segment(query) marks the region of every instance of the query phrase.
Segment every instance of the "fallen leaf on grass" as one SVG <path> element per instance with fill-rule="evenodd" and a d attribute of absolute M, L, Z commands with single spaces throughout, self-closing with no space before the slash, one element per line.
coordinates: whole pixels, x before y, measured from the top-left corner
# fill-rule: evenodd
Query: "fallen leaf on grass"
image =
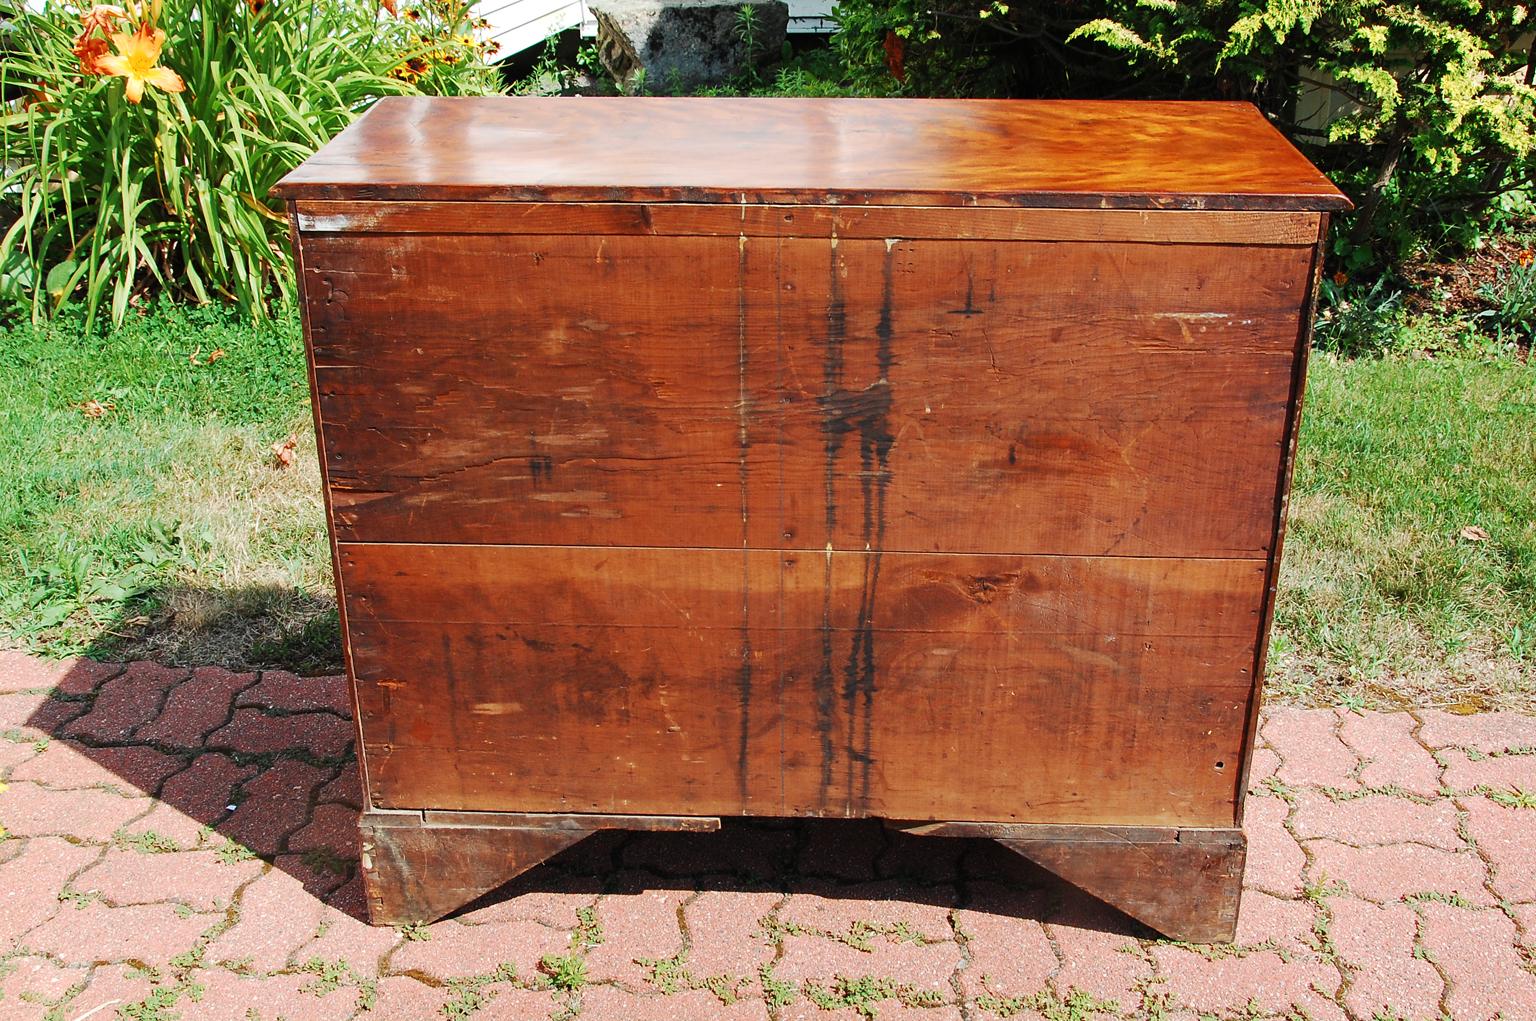
<path fill-rule="evenodd" d="M 1460 538 L 1473 542 L 1481 542 L 1489 539 L 1490 535 L 1486 530 L 1478 526 L 1472 525 L 1462 528 L 1459 534 Z"/>
<path fill-rule="evenodd" d="M 115 409 L 115 403 L 110 401 L 102 402 L 94 399 L 90 399 L 75 406 L 88 418 L 101 418 L 108 412 Z"/>
<path fill-rule="evenodd" d="M 222 348 L 217 348 L 208 355 L 207 364 L 212 364 L 222 358 L 225 357 L 226 353 Z"/>
<path fill-rule="evenodd" d="M 271 449 L 275 458 L 274 467 L 284 469 L 292 466 L 295 462 L 297 442 L 296 436 L 290 436 L 285 440 L 272 444 Z"/>

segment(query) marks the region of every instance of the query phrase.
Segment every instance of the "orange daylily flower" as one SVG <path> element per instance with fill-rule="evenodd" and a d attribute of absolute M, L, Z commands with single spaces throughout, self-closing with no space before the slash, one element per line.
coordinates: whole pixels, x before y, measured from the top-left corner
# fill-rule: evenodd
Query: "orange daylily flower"
<path fill-rule="evenodd" d="M 101 60 L 109 54 L 109 45 L 106 37 L 127 14 L 121 6 L 99 4 L 90 8 L 81 18 L 81 29 L 73 40 L 72 52 L 79 61 L 82 74 L 101 76 L 109 73 L 101 66 Z"/>
<path fill-rule="evenodd" d="M 87 75 L 101 76 L 108 73 L 101 63 L 109 54 L 110 47 L 106 39 L 98 37 L 81 36 L 76 38 L 72 51 L 79 61 L 81 72 Z"/>
<path fill-rule="evenodd" d="M 97 30 L 109 33 L 119 21 L 127 17 L 127 13 L 123 7 L 114 5 L 98 4 L 91 7 L 81 18 L 82 24 L 81 37 L 86 36 Z"/>
<path fill-rule="evenodd" d="M 125 77 L 125 97 L 134 104 L 141 101 L 146 83 L 164 91 L 174 93 L 183 91 L 185 86 L 180 76 L 173 71 L 157 64 L 166 36 L 164 31 L 153 27 L 146 21 L 136 33 L 116 33 L 111 38 L 118 53 L 100 58 L 99 63 L 109 75 Z"/>

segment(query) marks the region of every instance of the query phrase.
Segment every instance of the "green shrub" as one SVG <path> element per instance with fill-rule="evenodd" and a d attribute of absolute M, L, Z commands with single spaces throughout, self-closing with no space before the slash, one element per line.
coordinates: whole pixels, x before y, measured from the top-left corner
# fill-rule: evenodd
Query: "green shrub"
<path fill-rule="evenodd" d="M 1244 99 L 1254 102 L 1351 195 L 1360 208 L 1340 219 L 1332 245 L 1335 263 L 1353 274 L 1388 268 L 1422 249 L 1467 245 L 1492 218 L 1531 208 L 1536 91 L 1532 86 L 1529 34 L 1536 26 L 1530 4 L 1457 0 L 982 0 L 840 0 L 837 51 L 857 80 L 898 85 L 906 94 L 1145 98 Z M 1349 105 L 1324 128 L 1312 130 L 1297 122 L 1298 102 L 1309 89 L 1334 87 Z"/>
<path fill-rule="evenodd" d="M 1493 306 L 1481 315 L 1491 321 L 1497 338 L 1528 342 L 1536 338 L 1536 262 L 1532 262 L 1526 252 L 1526 258 L 1502 269 L 1494 280 L 1484 285 L 1480 290 L 1481 297 Z"/>
<path fill-rule="evenodd" d="M 394 17 L 381 14 L 377 0 L 170 0 L 80 10 L 51 0 L 42 12 L 17 15 L 1 77 L 7 95 L 23 92 L 0 122 L 6 168 L 0 191 L 16 218 L 0 243 L 0 293 L 30 302 L 34 317 L 49 314 L 71 297 L 82 296 L 90 320 L 104 304 L 117 322 L 135 298 L 154 290 L 202 302 L 224 298 L 259 316 L 270 297 L 288 298 L 293 288 L 284 211 L 267 196 L 273 184 L 382 95 L 416 92 L 484 92 L 493 86 L 463 0 L 429 0 Z"/>
<path fill-rule="evenodd" d="M 1379 278 L 1369 287 L 1351 286 L 1346 282 L 1324 279 L 1321 284 L 1318 315 L 1314 327 L 1314 341 L 1317 348 L 1347 357 L 1381 354 L 1394 346 L 1401 336 L 1405 315 L 1402 292 L 1389 288 L 1385 278 Z"/>

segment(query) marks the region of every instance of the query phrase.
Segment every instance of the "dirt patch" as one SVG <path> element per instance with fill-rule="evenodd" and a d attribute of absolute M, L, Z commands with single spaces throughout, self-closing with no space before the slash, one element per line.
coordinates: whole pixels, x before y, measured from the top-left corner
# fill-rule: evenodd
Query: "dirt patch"
<path fill-rule="evenodd" d="M 1497 284 L 1500 275 L 1512 267 L 1536 260 L 1536 218 L 1509 231 L 1486 238 L 1482 246 L 1453 259 L 1412 259 L 1402 267 L 1401 276 L 1410 287 L 1405 297 L 1405 306 L 1411 313 L 1472 314 L 1495 307 L 1495 302 L 1484 296 L 1483 288 Z"/>

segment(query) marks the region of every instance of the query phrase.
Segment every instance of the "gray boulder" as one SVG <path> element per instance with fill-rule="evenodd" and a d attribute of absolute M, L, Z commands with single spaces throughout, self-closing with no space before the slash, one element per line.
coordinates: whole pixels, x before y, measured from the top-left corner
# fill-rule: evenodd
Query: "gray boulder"
<path fill-rule="evenodd" d="M 637 71 L 644 70 L 645 91 L 655 93 L 685 93 L 703 86 L 723 83 L 746 67 L 751 59 L 777 58 L 785 38 L 788 10 L 784 0 L 748 0 L 724 3 L 701 0 L 598 0 L 592 5 L 597 24 L 597 47 L 603 65 L 621 86 L 632 88 Z M 754 52 L 749 54 L 740 29 L 741 11 L 745 5 L 756 9 Z"/>

